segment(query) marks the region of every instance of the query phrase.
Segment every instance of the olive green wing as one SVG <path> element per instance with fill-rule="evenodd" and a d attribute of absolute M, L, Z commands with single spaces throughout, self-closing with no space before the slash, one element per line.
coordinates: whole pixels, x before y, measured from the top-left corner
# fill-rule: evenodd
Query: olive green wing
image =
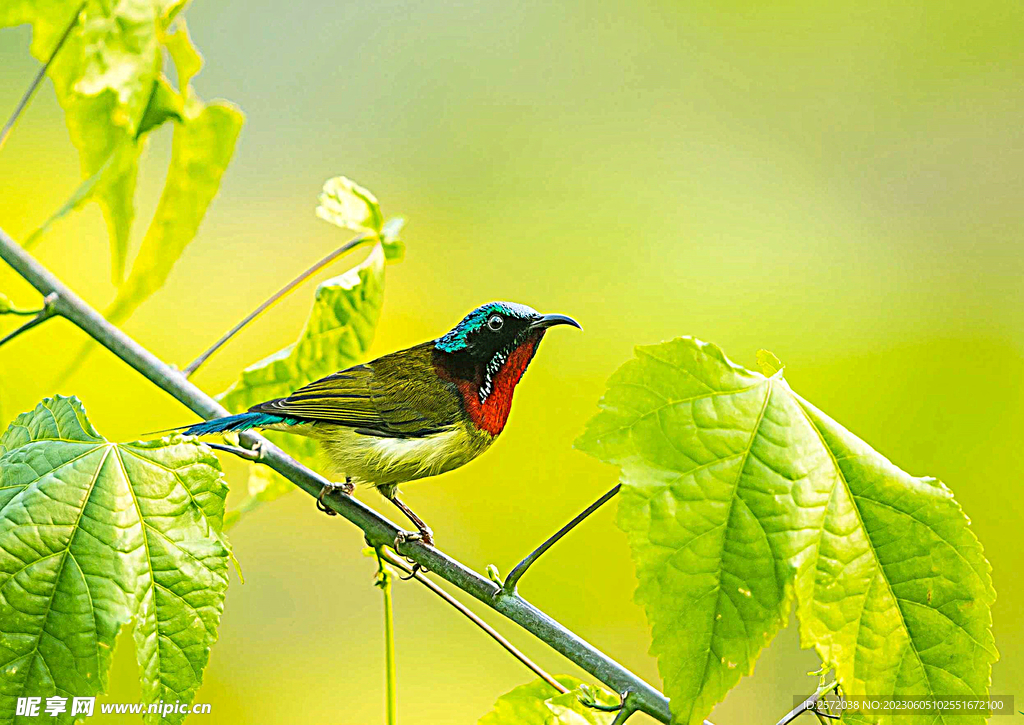
<path fill-rule="evenodd" d="M 387 437 L 422 437 L 446 430 L 458 422 L 461 414 L 460 398 L 451 385 L 438 378 L 431 361 L 433 342 L 379 358 L 373 362 L 346 369 L 307 384 L 287 397 L 265 402 L 252 407 L 251 411 L 275 414 L 312 422 L 323 422 L 350 427 L 363 434 Z"/>

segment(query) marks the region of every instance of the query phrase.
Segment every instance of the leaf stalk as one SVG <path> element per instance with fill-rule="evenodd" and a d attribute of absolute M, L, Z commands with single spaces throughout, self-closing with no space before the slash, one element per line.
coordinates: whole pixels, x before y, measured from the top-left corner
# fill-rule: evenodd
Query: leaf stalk
<path fill-rule="evenodd" d="M 267 299 L 248 315 L 228 331 L 209 348 L 182 370 L 186 378 L 191 377 L 200 366 L 242 329 L 271 306 L 286 296 L 308 278 L 347 252 L 377 237 L 362 235 L 346 243 L 323 258 L 307 269 Z"/>
<path fill-rule="evenodd" d="M 499 590 L 498 594 L 502 596 L 515 595 L 517 590 L 517 584 L 532 564 L 536 562 L 543 554 L 568 533 L 612 498 L 621 490 L 621 484 L 616 484 L 615 486 L 545 541 L 514 568 L 507 577 Z"/>

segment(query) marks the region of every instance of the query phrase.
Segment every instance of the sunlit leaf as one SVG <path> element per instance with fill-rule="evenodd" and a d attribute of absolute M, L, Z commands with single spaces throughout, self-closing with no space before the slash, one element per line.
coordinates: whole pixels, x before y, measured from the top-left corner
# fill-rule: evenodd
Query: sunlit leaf
<path fill-rule="evenodd" d="M 90 194 L 102 207 L 111 238 L 114 279 L 120 282 L 134 210 L 134 196 L 139 150 L 135 140 L 162 61 L 157 34 L 163 21 L 164 3 L 154 0 L 120 0 L 112 2 L 89 0 L 82 9 L 79 20 L 47 71 L 65 115 L 72 142 L 79 151 L 83 178 L 91 178 L 113 155 L 116 159 Z M 41 61 L 46 61 L 81 2 L 77 0 L 58 0 L 51 2 L 14 1 L 0 9 L 0 26 L 30 22 L 33 27 L 32 54 Z"/>
<path fill-rule="evenodd" d="M 182 97 L 162 74 L 154 85 L 152 94 L 137 132 L 140 136 L 170 120 L 184 122 L 184 102 Z"/>
<path fill-rule="evenodd" d="M 344 176 L 337 176 L 326 181 L 319 199 L 320 203 L 316 210 L 317 216 L 338 226 L 358 232 L 376 236 L 380 234 L 383 222 L 379 203 L 372 193 Z"/>
<path fill-rule="evenodd" d="M 112 277 L 118 285 L 124 280 L 131 230 L 135 216 L 134 199 L 140 156 L 146 142 L 146 134 L 169 120 L 176 120 L 179 134 L 200 139 L 205 128 L 180 129 L 194 121 L 209 127 L 202 103 L 188 85 L 201 66 L 201 58 L 191 42 L 183 19 L 178 16 L 185 0 L 88 0 L 71 32 L 48 71 L 65 114 L 72 142 L 79 151 L 84 181 L 70 200 L 26 241 L 29 246 L 37 241 L 52 222 L 92 199 L 103 209 L 111 243 Z M 27 23 L 33 26 L 32 53 L 41 60 L 47 59 L 81 2 L 64 0 L 37 3 L 26 0 L 15 0 L 0 7 L 0 26 Z M 143 292 L 166 279 L 166 273 L 156 275 L 151 265 L 134 275 L 132 290 L 119 296 L 115 310 L 125 316 L 146 298 Z M 188 242 L 179 236 L 199 224 L 188 221 L 190 216 L 201 218 L 209 199 L 196 198 L 196 211 L 190 210 L 160 253 L 169 269 Z M 206 168 L 198 156 L 192 157 L 193 172 L 202 179 L 221 178 L 224 144 L 232 149 L 237 131 L 216 140 L 223 145 L 210 151 Z M 162 72 L 164 45 L 176 66 L 180 92 L 174 89 Z M 184 183 L 180 178 L 169 180 L 165 192 L 180 190 Z M 154 222 L 163 226 L 167 219 L 158 217 Z M 152 265 L 152 259 L 142 258 L 143 263 Z M 172 164 L 171 173 L 182 170 Z"/>
<path fill-rule="evenodd" d="M 243 371 L 239 380 L 218 398 L 231 412 L 240 412 L 268 399 L 286 396 L 302 385 L 364 360 L 378 323 L 383 302 L 385 266 L 385 255 L 381 245 L 376 245 L 363 263 L 339 276 L 325 281 L 318 286 L 312 311 L 297 342 L 256 363 Z M 293 485 L 276 474 L 254 465 L 250 474 L 250 493 L 262 500 L 271 500 L 294 489 Z M 270 437 L 287 452 L 306 464 L 318 466 L 316 447 L 311 440 L 290 434 L 270 433 Z"/>
<path fill-rule="evenodd" d="M 405 249 L 405 245 L 400 236 L 401 231 L 405 224 L 406 220 L 402 217 L 393 217 L 385 222 L 381 230 L 380 237 L 384 250 L 386 256 L 389 262 L 401 261 L 404 256 Z"/>
<path fill-rule="evenodd" d="M 592 687 L 575 678 L 563 675 L 554 678 L 571 691 L 564 694 L 559 693 L 546 681 L 539 679 L 514 689 L 498 698 L 492 711 L 479 720 L 479 725 L 610 725 L 616 716 L 616 712 L 606 712 L 588 707 L 579 701 L 582 696 L 599 705 L 612 706 L 619 704 L 618 697 L 599 688 Z"/>
<path fill-rule="evenodd" d="M 777 632 L 796 598 L 802 642 L 834 667 L 847 697 L 956 699 L 985 697 L 996 652 L 991 631 L 991 605 L 994 599 L 988 565 L 962 511 L 947 488 L 935 480 L 909 476 L 791 390 L 780 374 L 767 377 L 735 365 L 716 347 L 688 338 L 643 348 L 611 377 L 599 411 L 576 445 L 622 470 L 618 523 L 628 536 L 638 574 L 637 601 L 644 606 L 653 631 L 653 647 L 677 723 L 699 723 L 743 674 L 749 674 L 760 651 Z M 942 723 L 941 713 L 900 712 L 900 723 Z M 981 723 L 984 714 L 957 714 L 957 723 Z"/>
<path fill-rule="evenodd" d="M 103 693 L 118 631 L 132 619 L 144 702 L 193 701 L 219 625 L 227 583 L 229 550 L 221 532 L 226 488 L 216 459 L 204 445 L 177 436 L 156 441 L 116 444 L 107 442 L 94 429 L 76 398 L 56 397 L 19 416 L 0 438 L 0 705 L 0 723 L 14 723 L 17 697 L 85 696 Z M 164 721 L 180 722 L 185 716 L 170 714 Z M 161 722 L 160 716 L 148 715 L 147 722 Z"/>
<path fill-rule="evenodd" d="M 116 322 L 125 319 L 149 296 L 163 284 L 185 246 L 192 240 L 219 187 L 221 177 L 231 158 L 243 120 L 241 112 L 229 103 L 217 102 L 204 107 L 197 116 L 175 126 L 170 167 L 162 196 L 130 274 L 107 313 L 109 319 Z"/>
<path fill-rule="evenodd" d="M 176 68 L 178 87 L 184 90 L 188 87 L 192 78 L 201 70 L 203 62 L 202 58 L 192 41 L 184 19 L 180 17 L 173 25 L 172 29 L 164 34 L 161 39 L 169 54 Z"/>

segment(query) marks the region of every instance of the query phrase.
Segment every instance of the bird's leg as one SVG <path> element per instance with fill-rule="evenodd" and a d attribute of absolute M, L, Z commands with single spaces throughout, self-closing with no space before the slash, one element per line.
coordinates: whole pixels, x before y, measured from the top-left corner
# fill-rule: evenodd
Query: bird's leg
<path fill-rule="evenodd" d="M 340 490 L 347 495 L 351 495 L 355 488 L 351 481 L 351 477 L 346 477 L 345 483 L 324 485 L 321 490 L 316 503 L 317 509 L 331 516 L 336 515 L 336 512 L 327 506 L 323 501 L 325 495 L 336 490 Z"/>
<path fill-rule="evenodd" d="M 432 531 L 410 508 L 398 499 L 396 495 L 386 496 L 414 525 L 417 529 L 417 533 L 411 535 L 400 531 L 395 543 L 397 549 L 397 546 L 408 541 L 418 540 L 429 546 L 433 546 Z"/>

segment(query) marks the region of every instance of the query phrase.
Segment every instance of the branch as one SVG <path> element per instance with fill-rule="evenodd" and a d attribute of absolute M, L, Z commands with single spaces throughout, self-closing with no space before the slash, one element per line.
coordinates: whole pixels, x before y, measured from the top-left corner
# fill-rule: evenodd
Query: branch
<path fill-rule="evenodd" d="M 0 149 L 1 149 L 12 130 L 20 115 L 29 102 L 40 85 L 49 67 L 77 24 L 82 11 L 85 7 L 87 0 L 80 4 L 47 60 L 39 70 L 33 81 L 23 96 L 9 119 L 0 132 Z"/>
<path fill-rule="evenodd" d="M 503 594 L 496 584 L 435 548 L 410 541 L 401 547 L 401 554 L 489 606 L 534 635 L 616 692 L 632 692 L 639 709 L 666 724 L 671 721 L 668 699 L 653 687 L 516 594 Z M 145 377 L 205 419 L 227 415 L 227 410 L 188 380 L 182 373 L 163 362 L 105 319 L 29 255 L 0 228 L 0 256 L 43 295 L 57 294 L 52 307 Z M 261 446 L 261 461 L 315 498 L 331 482 L 297 462 L 268 440 L 252 432 L 244 432 L 238 438 L 244 447 Z M 396 525 L 356 499 L 348 496 L 333 496 L 323 499 L 331 508 L 360 528 L 371 547 L 392 546 L 400 531 Z"/>
<path fill-rule="evenodd" d="M 55 299 L 54 295 L 47 295 L 44 301 L 44 307 L 40 310 L 28 313 L 36 315 L 30 320 L 0 339 L 0 346 L 1 346 L 23 333 L 46 321 L 57 314 L 52 304 Z M 20 311 L 11 311 L 10 314 L 26 314 L 26 312 Z"/>
<path fill-rule="evenodd" d="M 385 550 L 378 550 L 378 555 L 391 565 L 408 574 L 440 597 L 469 619 L 504 648 L 509 653 L 551 686 L 563 694 L 570 691 L 473 612 L 438 585 L 423 576 L 422 571 L 414 571 Z"/>
<path fill-rule="evenodd" d="M 222 337 L 183 370 L 185 377 L 191 377 L 199 367 L 221 347 L 227 343 L 232 337 L 250 322 L 308 278 L 343 254 L 372 239 L 364 235 L 352 240 L 338 248 L 306 270 L 265 301 L 227 332 Z"/>
<path fill-rule="evenodd" d="M 515 594 L 517 584 L 530 566 L 552 546 L 619 492 L 622 484 L 616 484 L 615 486 L 559 530 L 517 565 L 507 577 L 501 587 L 501 594 Z"/>

